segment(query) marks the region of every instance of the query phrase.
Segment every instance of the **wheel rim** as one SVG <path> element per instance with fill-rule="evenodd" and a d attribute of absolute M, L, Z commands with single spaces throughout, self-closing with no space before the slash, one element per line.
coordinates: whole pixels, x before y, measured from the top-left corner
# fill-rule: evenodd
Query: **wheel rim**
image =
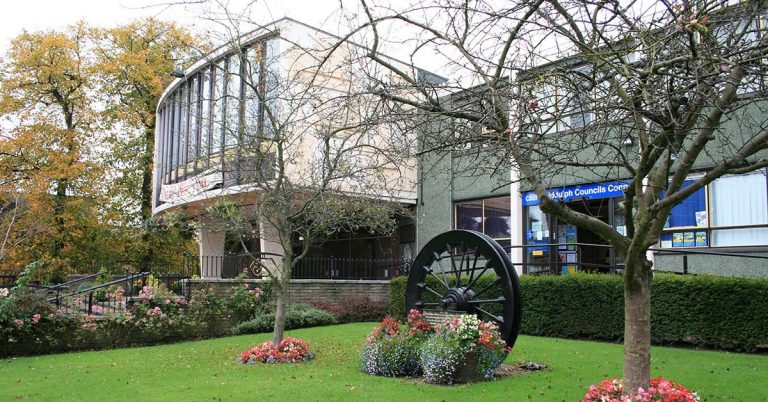
<path fill-rule="evenodd" d="M 522 302 L 519 287 L 519 280 L 509 257 L 498 243 L 486 235 L 478 232 L 465 230 L 453 230 L 441 234 L 429 241 L 422 249 L 414 261 L 408 280 L 406 302 L 408 309 L 433 310 L 474 314 L 482 320 L 496 322 L 503 338 L 509 347 L 513 346 L 519 333 L 522 314 Z"/>

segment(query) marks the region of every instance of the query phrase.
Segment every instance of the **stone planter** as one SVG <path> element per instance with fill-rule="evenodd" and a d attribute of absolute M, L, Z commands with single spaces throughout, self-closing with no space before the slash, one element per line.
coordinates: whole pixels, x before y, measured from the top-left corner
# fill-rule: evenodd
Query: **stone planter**
<path fill-rule="evenodd" d="M 477 369 L 479 356 L 476 351 L 471 351 L 465 355 L 463 362 L 457 369 L 455 375 L 454 382 L 459 383 L 465 383 L 473 381 L 482 380 L 482 376 L 477 373 Z"/>

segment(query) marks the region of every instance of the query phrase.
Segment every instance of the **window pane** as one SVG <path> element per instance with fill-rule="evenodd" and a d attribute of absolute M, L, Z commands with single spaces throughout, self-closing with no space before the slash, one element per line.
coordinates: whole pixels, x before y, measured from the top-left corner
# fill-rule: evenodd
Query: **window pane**
<path fill-rule="evenodd" d="M 254 146 L 250 143 L 255 143 L 261 128 L 261 104 L 259 94 L 263 93 L 261 88 L 261 77 L 262 73 L 261 69 L 263 57 L 263 44 L 259 43 L 247 51 L 246 55 L 247 65 L 244 66 L 244 70 L 246 79 L 244 83 L 245 97 L 245 125 L 244 130 L 246 138 L 246 147 Z"/>
<path fill-rule="evenodd" d="M 279 43 L 279 39 L 271 39 L 266 42 L 266 53 L 264 63 L 265 63 L 264 88 L 264 113 L 263 136 L 270 139 L 275 137 L 276 131 L 275 125 L 279 124 L 278 96 L 279 88 Z M 275 120 L 274 121 L 268 116 L 272 116 Z"/>
<path fill-rule="evenodd" d="M 724 177 L 716 180 L 711 184 L 712 226 L 727 226 L 761 224 L 768 224 L 768 194 L 765 175 L 761 171 L 753 174 Z"/>
<path fill-rule="evenodd" d="M 707 226 L 707 216 L 706 203 L 705 188 L 701 188 L 678 205 L 674 206 L 668 219 L 666 227 L 670 228 L 681 227 Z M 683 189 L 691 185 L 695 180 L 691 179 L 685 181 L 682 186 Z"/>
<path fill-rule="evenodd" d="M 224 109 L 224 101 L 225 65 L 224 60 L 221 60 L 214 69 L 215 80 L 213 100 L 213 129 L 211 144 L 212 144 L 211 153 L 212 165 L 221 166 L 221 150 L 223 143 L 223 129 L 224 117 L 223 113 Z"/>
<path fill-rule="evenodd" d="M 200 75 L 201 85 L 201 122 L 200 155 L 201 159 L 200 163 L 203 168 L 208 168 L 209 164 L 210 148 L 210 136 L 211 132 L 210 127 L 210 105 L 211 98 L 210 94 L 211 86 L 209 69 L 205 69 Z"/>
<path fill-rule="evenodd" d="M 173 141 L 172 170 L 171 174 L 172 178 L 172 182 L 175 182 L 178 177 L 179 158 L 180 138 L 179 134 L 180 132 L 179 124 L 181 107 L 180 108 L 179 95 L 177 91 L 173 96 L 174 115 L 173 130 Z"/>
<path fill-rule="evenodd" d="M 762 227 L 758 228 L 733 229 L 713 230 L 712 233 L 712 246 L 743 246 L 764 245 L 768 244 L 768 227 Z"/>
<path fill-rule="evenodd" d="M 510 197 L 500 197 L 485 200 L 485 233 L 492 238 L 511 238 L 511 210 Z"/>
<path fill-rule="evenodd" d="M 538 205 L 536 206 L 531 206 L 527 207 L 526 238 L 527 244 L 544 243 L 549 243 L 549 235 L 550 237 L 548 219 L 547 215 L 543 213 Z"/>
<path fill-rule="evenodd" d="M 181 86 L 179 90 L 179 96 L 178 101 L 181 109 L 180 113 L 179 146 L 180 150 L 179 157 L 179 166 L 177 174 L 183 181 L 184 175 L 185 177 L 187 158 L 189 145 L 188 140 L 188 110 L 187 93 L 185 86 Z"/>
<path fill-rule="evenodd" d="M 474 201 L 459 203 L 456 204 L 456 228 L 459 229 L 472 230 L 482 232 L 482 201 Z"/>
<path fill-rule="evenodd" d="M 199 94 L 198 85 L 198 81 L 197 74 L 190 79 L 189 94 L 189 140 L 190 144 L 189 149 L 189 157 L 190 165 L 191 173 L 195 173 L 198 167 L 197 161 L 199 154 L 199 103 L 198 98 Z"/>
<path fill-rule="evenodd" d="M 232 55 L 229 59 L 227 82 L 226 117 L 226 127 L 225 148 L 237 146 L 238 142 L 239 119 L 240 107 L 240 91 L 241 87 L 240 72 L 240 60 L 238 55 Z"/>
<path fill-rule="evenodd" d="M 718 179 L 711 184 L 712 216 L 712 226 L 727 226 L 768 224 L 768 192 L 766 184 L 766 178 L 763 172 L 757 172 L 752 174 L 725 177 Z M 768 244 L 768 228 L 747 228 L 743 229 L 717 230 L 712 233 L 712 246 L 739 246 Z"/>

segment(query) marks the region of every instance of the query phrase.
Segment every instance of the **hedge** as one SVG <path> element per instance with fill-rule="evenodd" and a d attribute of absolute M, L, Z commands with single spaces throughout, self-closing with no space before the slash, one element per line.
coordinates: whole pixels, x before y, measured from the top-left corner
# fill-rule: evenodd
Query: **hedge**
<path fill-rule="evenodd" d="M 285 330 L 322 326 L 336 324 L 337 320 L 331 313 L 315 308 L 310 305 L 298 304 L 289 304 L 286 310 L 285 325 Z M 273 330 L 275 317 L 274 313 L 263 314 L 251 320 L 242 322 L 231 328 L 230 333 L 234 335 L 250 334 L 270 332 Z"/>
<path fill-rule="evenodd" d="M 656 275 L 652 285 L 652 344 L 687 345 L 750 352 L 768 349 L 768 280 L 696 276 Z M 566 276 L 522 276 L 521 289 L 524 307 L 521 333 L 530 335 L 601 340 L 617 342 L 623 340 L 623 280 L 621 276 L 579 274 Z M 390 314 L 401 318 L 405 312 L 405 293 L 407 277 L 400 277 L 391 281 Z"/>

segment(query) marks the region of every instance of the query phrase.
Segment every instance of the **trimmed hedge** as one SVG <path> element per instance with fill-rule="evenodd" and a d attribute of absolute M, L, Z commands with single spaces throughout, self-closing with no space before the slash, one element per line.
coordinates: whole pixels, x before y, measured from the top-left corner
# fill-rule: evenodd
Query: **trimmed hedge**
<path fill-rule="evenodd" d="M 743 279 L 708 276 L 660 275 L 655 276 L 652 286 L 652 343 L 657 344 L 681 344 L 751 352 L 768 349 L 768 280 Z M 621 276 L 579 274 L 566 276 L 522 276 L 521 289 L 524 302 L 522 333 L 531 335 L 570 338 L 583 338 L 617 342 L 623 340 L 623 280 Z M 400 318 L 405 312 L 405 293 L 407 277 L 392 279 L 390 314 Z"/>
<path fill-rule="evenodd" d="M 285 325 L 285 330 L 322 326 L 336 324 L 337 320 L 331 313 L 303 304 L 289 304 L 286 310 Z M 268 314 L 263 314 L 254 319 L 236 324 L 229 332 L 234 335 L 249 334 L 269 332 L 273 331 L 275 316 L 273 312 Z"/>

